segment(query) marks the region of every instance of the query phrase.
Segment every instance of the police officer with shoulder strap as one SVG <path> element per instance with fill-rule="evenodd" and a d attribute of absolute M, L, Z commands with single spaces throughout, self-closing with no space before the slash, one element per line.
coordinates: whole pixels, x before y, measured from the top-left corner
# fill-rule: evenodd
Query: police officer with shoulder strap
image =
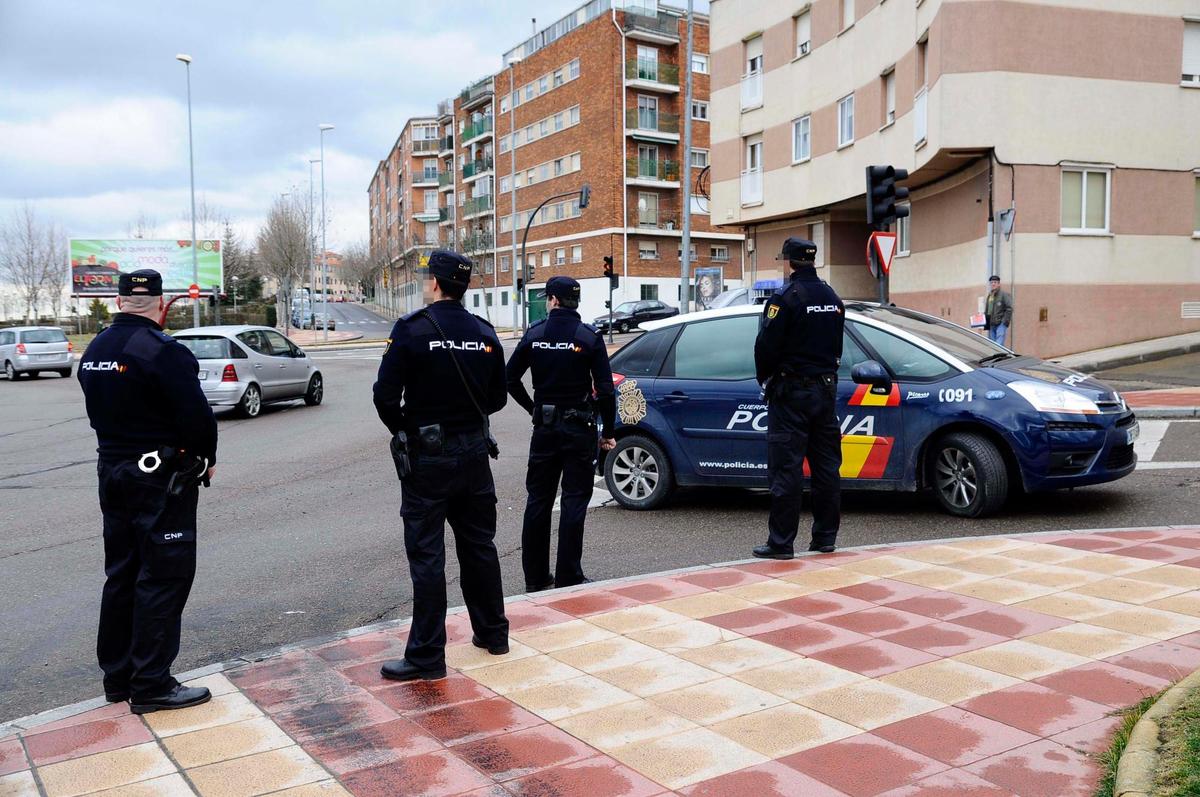
<path fill-rule="evenodd" d="M 527 592 L 588 582 L 581 565 L 584 525 L 587 506 L 593 490 L 597 443 L 593 402 L 599 411 L 601 426 L 600 448 L 614 449 L 615 403 L 611 369 L 604 340 L 594 328 L 582 322 L 578 313 L 581 285 L 568 276 L 551 277 L 542 295 L 547 296 L 548 317 L 530 327 L 507 364 L 508 393 L 534 417 L 526 482 L 528 497 L 522 532 L 523 566 Z M 550 526 L 553 502 L 561 480 L 562 489 L 558 544 L 555 573 L 549 573 Z M 531 368 L 534 393 L 532 399 L 521 381 L 524 373 Z"/>
<path fill-rule="evenodd" d="M 772 497 L 768 543 L 752 550 L 757 558 L 792 559 L 799 524 L 804 460 L 809 460 L 814 521 L 809 551 L 834 552 L 840 521 L 840 429 L 836 413 L 837 375 L 843 345 L 844 305 L 835 291 L 817 276 L 815 269 L 816 244 L 793 236 L 786 241 L 777 260 L 788 260 L 792 271 L 788 283 L 771 297 L 764 309 L 762 325 L 755 344 L 756 375 L 768 399 L 768 479 Z"/>
<path fill-rule="evenodd" d="M 438 679 L 446 676 L 445 644 L 446 589 L 444 527 L 447 520 L 453 530 L 461 574 L 461 587 L 474 633 L 472 642 L 496 656 L 508 653 L 508 622 L 504 613 L 501 573 L 494 538 L 496 531 L 496 495 L 488 458 L 499 454 L 489 430 L 489 416 L 505 407 L 504 354 L 493 327 L 467 311 L 461 300 L 470 283 L 472 262 L 453 251 L 437 250 L 430 254 L 424 289 L 427 306 L 396 321 L 383 356 L 374 388 L 374 402 L 380 418 L 393 435 L 393 452 L 401 485 L 405 545 L 413 587 L 413 617 L 404 659 L 383 664 L 382 676 L 392 680 Z"/>
<path fill-rule="evenodd" d="M 211 699 L 208 688 L 182 686 L 169 673 L 179 650 L 181 617 L 195 575 L 198 486 L 212 476 L 216 456 L 217 424 L 199 383 L 197 360 L 187 348 L 163 332 L 159 322 L 163 309 L 161 275 L 149 269 L 119 275 L 117 313 L 111 325 L 97 336 L 83 353 L 78 371 L 89 419 L 98 439 L 99 498 L 103 519 L 106 582 L 102 594 L 97 650 L 108 702 L 129 701 L 134 715 L 198 705 Z"/>

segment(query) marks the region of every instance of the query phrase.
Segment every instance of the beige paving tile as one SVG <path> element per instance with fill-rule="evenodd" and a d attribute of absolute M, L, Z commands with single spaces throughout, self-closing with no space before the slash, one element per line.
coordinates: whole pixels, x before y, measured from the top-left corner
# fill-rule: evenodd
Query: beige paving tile
<path fill-rule="evenodd" d="M 843 570 L 869 575 L 878 578 L 890 578 L 896 574 L 922 569 L 927 565 L 914 560 L 892 555 L 882 555 L 846 563 L 839 566 Z"/>
<path fill-rule="evenodd" d="M 585 675 L 578 678 L 511 692 L 505 697 L 550 722 L 555 722 L 567 717 L 638 699 L 637 697 L 591 675 Z"/>
<path fill-rule="evenodd" d="M 859 728 L 807 708 L 789 703 L 762 711 L 724 721 L 711 726 L 712 730 L 751 750 L 774 759 L 862 733 Z"/>
<path fill-rule="evenodd" d="M 536 650 L 547 653 L 600 641 L 616 636 L 613 632 L 583 620 L 574 620 L 563 623 L 511 634 L 511 638 Z"/>
<path fill-rule="evenodd" d="M 1046 544 L 1032 544 L 1024 547 L 999 552 L 999 555 L 1030 563 L 1049 564 L 1053 565 L 1089 556 L 1087 552 L 1062 546 Z"/>
<path fill-rule="evenodd" d="M 1112 576 L 1125 574 L 1160 566 L 1160 563 L 1149 561 L 1101 553 L 1091 553 L 1079 557 L 1061 562 L 1060 566 L 1076 569 L 1081 569 Z"/>
<path fill-rule="evenodd" d="M 351 797 L 351 794 L 335 781 L 331 780 L 316 782 L 272 793 L 269 797 Z"/>
<path fill-rule="evenodd" d="M 1191 589 L 1200 589 L 1200 568 L 1196 568 L 1170 564 L 1164 564 L 1160 566 L 1128 574 L 1129 578 Z"/>
<path fill-rule="evenodd" d="M 185 686 L 208 688 L 213 696 L 228 694 L 238 691 L 237 687 L 223 674 L 217 673 L 211 675 L 185 682 Z"/>
<path fill-rule="evenodd" d="M 976 553 L 960 546 L 954 547 L 947 545 L 933 544 L 901 549 L 895 552 L 896 556 L 930 564 L 943 565 L 948 565 L 976 555 Z"/>
<path fill-rule="evenodd" d="M 806 594 L 821 591 L 829 591 L 875 580 L 875 576 L 838 567 L 825 567 L 825 568 L 807 571 L 786 575 L 782 579 L 804 589 Z"/>
<path fill-rule="evenodd" d="M 449 667 L 463 671 L 469 671 L 477 668 L 496 665 L 497 663 L 514 661 L 538 655 L 538 651 L 515 640 L 510 640 L 510 652 L 502 656 L 494 656 L 485 649 L 475 647 L 471 642 L 447 647 L 445 652 L 446 662 Z"/>
<path fill-rule="evenodd" d="M 985 580 L 951 586 L 946 589 L 950 592 L 1006 605 L 1030 599 L 1058 591 L 1058 589 L 1005 578 L 993 578 Z"/>
<path fill-rule="evenodd" d="M 726 675 L 786 661 L 798 657 L 795 653 L 754 639 L 744 638 L 706 647 L 682 652 L 679 657 Z"/>
<path fill-rule="evenodd" d="M 154 741 L 143 744 L 66 761 L 39 768 L 38 773 L 49 797 L 68 797 L 113 788 L 175 773 L 176 769 Z"/>
<path fill-rule="evenodd" d="M 1149 602 L 1145 606 L 1166 611 L 1174 612 L 1196 617 L 1200 617 L 1200 593 L 1194 592 L 1189 592 Z"/>
<path fill-rule="evenodd" d="M 945 707 L 942 703 L 878 681 L 864 680 L 821 691 L 800 695 L 795 702 L 846 723 L 868 730 Z"/>
<path fill-rule="evenodd" d="M 995 577 L 1008 576 L 1014 573 L 1019 572 L 1030 566 L 1026 563 L 1006 557 L 994 554 L 976 556 L 958 561 L 952 565 L 953 569 L 974 573 L 986 577 Z"/>
<path fill-rule="evenodd" d="M 1128 608 L 1128 604 L 1083 595 L 1071 592 L 1060 592 L 1015 603 L 1013 607 L 1026 609 L 1057 617 L 1079 621 L 1083 621 L 1124 608 Z"/>
<path fill-rule="evenodd" d="M 296 745 L 188 770 L 187 774 L 202 797 L 249 797 L 329 779 L 328 773 Z"/>
<path fill-rule="evenodd" d="M 186 733 L 166 738 L 164 742 L 170 754 L 182 768 L 191 768 L 246 755 L 289 746 L 295 742 L 268 717 L 259 718 Z"/>
<path fill-rule="evenodd" d="M 608 670 L 595 674 L 600 678 L 628 692 L 643 697 L 683 688 L 714 680 L 720 677 L 719 673 L 673 656 L 665 656 Z"/>
<path fill-rule="evenodd" d="M 574 679 L 585 674 L 544 654 L 486 667 L 482 667 L 470 671 L 470 678 L 502 695 L 519 690 Z"/>
<path fill-rule="evenodd" d="M 593 673 L 662 656 L 663 652 L 655 648 L 622 636 L 615 636 L 601 641 L 557 651 L 549 655 L 555 659 L 584 672 Z"/>
<path fill-rule="evenodd" d="M 946 704 L 955 704 L 986 693 L 1006 688 L 1021 683 L 1019 679 L 950 659 L 943 659 L 886 675 L 878 680 L 885 683 Z"/>
<path fill-rule="evenodd" d="M 992 646 L 956 655 L 953 660 L 1023 680 L 1031 680 L 1068 669 L 1090 663 L 1090 659 L 1066 652 L 1032 644 L 1022 640 L 1011 640 Z"/>
<path fill-rule="evenodd" d="M 663 608 L 661 604 L 648 604 L 589 616 L 588 621 L 595 625 L 619 634 L 624 634 L 678 623 L 690 618 L 682 614 Z"/>
<path fill-rule="evenodd" d="M 649 778 L 671 789 L 676 789 L 765 762 L 766 758 L 708 729 L 701 728 L 612 750 L 611 756 Z"/>
<path fill-rule="evenodd" d="M 961 540 L 945 544 L 945 547 L 970 551 L 977 555 L 998 553 L 1013 550 L 1017 550 L 1032 547 L 1034 543 L 1024 540 L 1019 540 L 1005 537 L 990 536 L 973 539 Z"/>
<path fill-rule="evenodd" d="M 650 701 L 663 708 L 701 725 L 708 725 L 759 711 L 786 703 L 784 698 L 753 687 L 731 678 L 722 678 L 707 683 L 650 697 Z"/>
<path fill-rule="evenodd" d="M 608 752 L 623 746 L 700 727 L 695 724 L 671 712 L 666 711 L 647 701 L 635 701 L 573 716 L 555 723 L 561 729 L 600 750 Z"/>
<path fill-rule="evenodd" d="M 1075 624 L 1025 637 L 1024 641 L 1034 644 L 1093 659 L 1104 659 L 1140 647 L 1152 644 L 1157 640 L 1149 637 L 1136 635 L 1082 623 Z"/>
<path fill-rule="evenodd" d="M 1188 591 L 1188 588 L 1155 583 L 1138 579 L 1117 577 L 1105 579 L 1071 589 L 1076 593 L 1134 604 L 1142 604 Z"/>
<path fill-rule="evenodd" d="M 149 780 L 89 794 L 88 797 L 194 797 L 195 793 L 180 774 L 173 774 Z M 0 795 L 8 796 L 0 787 Z"/>
<path fill-rule="evenodd" d="M 631 633 L 629 638 L 661 651 L 678 654 L 683 651 L 705 647 L 742 638 L 742 634 L 699 620 L 690 620 L 682 623 Z"/>
<path fill-rule="evenodd" d="M 159 737 L 167 737 L 260 717 L 262 713 L 240 691 L 214 697 L 205 704 L 181 710 L 153 712 L 144 716 L 145 721 Z"/>
<path fill-rule="evenodd" d="M 813 592 L 815 588 L 805 587 L 779 579 L 772 579 L 731 587 L 720 591 L 725 594 L 760 605 L 778 602 L 804 596 Z"/>
<path fill-rule="evenodd" d="M 1104 575 L 1093 572 L 1050 565 L 1044 565 L 1015 572 L 1009 575 L 1010 579 L 1048 587 L 1052 587 L 1058 590 L 1064 590 L 1103 579 Z"/>
<path fill-rule="evenodd" d="M 862 675 L 811 658 L 794 658 L 771 666 L 737 672 L 733 675 L 735 679 L 790 700 L 795 700 L 802 695 L 866 679 Z"/>
<path fill-rule="evenodd" d="M 987 576 L 971 572 L 934 565 L 922 569 L 896 575 L 892 579 L 933 589 L 946 589 L 950 587 L 983 580 Z"/>
<path fill-rule="evenodd" d="M 0 797 L 39 797 L 39 792 L 35 781 L 30 770 L 24 770 L 0 777 Z"/>
<path fill-rule="evenodd" d="M 1152 637 L 1159 640 L 1166 640 L 1200 631 L 1200 618 L 1143 606 L 1135 608 L 1126 608 L 1090 619 L 1089 623 L 1093 625 L 1138 635 Z"/>
<path fill-rule="evenodd" d="M 654 604 L 659 607 L 688 617 L 696 619 L 755 607 L 757 604 L 718 591 L 710 591 L 680 598 L 673 599 Z"/>

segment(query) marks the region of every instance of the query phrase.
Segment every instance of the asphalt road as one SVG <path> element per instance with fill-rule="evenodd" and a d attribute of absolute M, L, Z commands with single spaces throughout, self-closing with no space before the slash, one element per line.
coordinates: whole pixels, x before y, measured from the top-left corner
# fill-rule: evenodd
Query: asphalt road
<path fill-rule="evenodd" d="M 398 514 L 400 500 L 383 428 L 375 416 L 369 395 L 381 349 L 316 353 L 326 377 L 326 401 L 316 409 L 297 404 L 269 408 L 254 421 L 222 417 L 219 463 L 213 487 L 203 493 L 200 510 L 200 564 L 185 620 L 179 671 L 271 647 L 410 613 L 410 595 Z M 76 380 L 46 377 L 0 385 L 0 721 L 101 694 L 99 674 L 94 662 L 94 638 L 103 572 L 101 529 L 95 482 L 95 445 Z M 1066 493 L 1016 498 L 1000 517 L 968 522 L 940 514 L 926 496 L 848 493 L 841 543 L 847 545 L 1022 531 L 1192 523 L 1200 519 L 1200 470 L 1168 466 L 1140 471 L 1118 483 Z M 590 511 L 584 565 L 594 580 L 746 557 L 764 538 L 768 498 L 759 491 L 706 489 L 680 492 L 664 510 L 637 515 L 608 504 Z M 513 404 L 499 415 L 494 426 L 503 454 L 495 469 L 499 501 L 498 543 L 507 593 L 521 592 L 520 532 L 529 419 Z M 1148 450 L 1152 464 L 1195 459 L 1200 447 L 1200 423 L 1172 423 L 1146 429 L 1161 441 Z M 451 604 L 461 603 L 453 555 L 448 556 Z"/>
<path fill-rule="evenodd" d="M 347 331 L 360 333 L 365 340 L 383 340 L 387 338 L 395 321 L 384 318 L 362 304 L 351 302 L 330 302 L 327 308 L 337 331 Z M 317 302 L 314 308 L 315 312 L 324 312 L 323 303 Z"/>

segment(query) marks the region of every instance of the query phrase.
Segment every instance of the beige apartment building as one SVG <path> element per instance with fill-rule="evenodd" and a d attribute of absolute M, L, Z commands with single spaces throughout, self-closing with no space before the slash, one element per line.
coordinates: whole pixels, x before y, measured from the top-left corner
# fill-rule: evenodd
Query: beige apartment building
<path fill-rule="evenodd" d="M 697 194 L 691 205 L 691 263 L 727 288 L 742 285 L 744 260 L 742 231 L 714 229 L 705 192 L 710 161 L 708 18 L 699 14 L 693 19 L 693 103 L 685 109 L 686 15 L 680 10 L 646 0 L 630 3 L 590 0 L 501 55 L 503 68 L 463 89 L 456 98 L 442 102 L 432 119 L 410 121 L 388 158 L 381 162 L 369 191 L 372 253 L 388 265 L 376 286 L 380 303 L 399 313 L 420 306 L 414 273 L 430 239 L 465 252 L 477 263 L 477 274 L 465 301 L 468 308 L 502 326 L 512 325 L 516 313 L 513 248 L 539 204 L 551 200 L 533 219 L 526 247 L 527 264 L 534 272 L 524 290 L 528 299 L 552 276 L 567 273 L 583 285 L 582 315 L 587 319 L 602 314 L 609 292 L 602 258 L 612 256 L 621 281 L 613 303 L 652 299 L 679 306 L 684 182 L 689 180 Z M 391 240 L 408 237 L 399 228 L 414 218 L 412 210 L 432 207 L 428 190 L 405 209 L 405 171 L 419 164 L 405 149 L 406 136 L 416 122 L 436 124 L 437 151 L 419 167 L 434 174 L 437 203 L 436 238 L 423 239 L 408 258 Z M 692 151 L 685 157 L 682 144 L 686 112 L 692 116 Z M 580 209 L 577 194 L 585 183 L 592 188 L 590 207 Z M 545 312 L 541 303 L 531 297 L 528 312 L 535 319 Z"/>
<path fill-rule="evenodd" d="M 1016 314 L 1011 344 L 1023 352 L 1048 356 L 1200 329 L 1200 106 L 1200 0 L 756 0 L 712 0 L 712 219 L 727 229 L 745 231 L 752 254 L 748 271 L 757 280 L 780 276 L 773 258 L 788 235 L 805 235 L 820 244 L 820 273 L 845 297 L 873 299 L 878 288 L 866 268 L 865 166 L 888 163 L 910 171 L 911 216 L 898 224 L 899 248 L 890 276 L 891 301 L 965 324 L 980 307 L 989 274 L 998 273 L 1015 298 Z"/>

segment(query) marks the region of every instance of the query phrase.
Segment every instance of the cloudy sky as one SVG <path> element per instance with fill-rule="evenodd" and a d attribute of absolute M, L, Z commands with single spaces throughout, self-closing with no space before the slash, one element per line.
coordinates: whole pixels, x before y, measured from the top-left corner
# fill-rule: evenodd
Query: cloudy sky
<path fill-rule="evenodd" d="M 579 5 L 581 0 L 191 0 L 0 0 L 0 218 L 25 200 L 74 237 L 124 237 L 140 213 L 155 219 L 160 237 L 187 237 L 188 181 L 185 73 L 175 54 L 190 53 L 197 196 L 235 220 L 241 233 L 252 236 L 274 196 L 293 188 L 308 193 L 309 159 L 318 157 L 318 123 L 337 125 L 325 138 L 329 247 L 366 238 L 368 181 L 408 117 L 427 113 L 473 80 L 499 67 L 501 52 L 529 35 L 533 15 L 543 27 Z"/>

